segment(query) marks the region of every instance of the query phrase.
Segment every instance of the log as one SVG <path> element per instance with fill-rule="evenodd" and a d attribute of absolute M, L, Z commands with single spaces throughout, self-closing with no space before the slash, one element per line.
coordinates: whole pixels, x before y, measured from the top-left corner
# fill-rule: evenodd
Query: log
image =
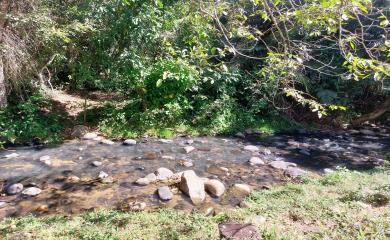
<path fill-rule="evenodd" d="M 390 111 L 390 98 L 389 98 L 382 104 L 372 112 L 367 114 L 363 115 L 357 119 L 351 122 L 353 126 L 358 126 L 362 124 L 367 121 L 372 121 L 377 119 L 387 112 Z"/>

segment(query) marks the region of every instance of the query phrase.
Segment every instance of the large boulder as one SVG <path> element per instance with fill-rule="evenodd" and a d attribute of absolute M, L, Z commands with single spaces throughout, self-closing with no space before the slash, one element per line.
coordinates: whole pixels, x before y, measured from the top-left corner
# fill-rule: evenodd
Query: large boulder
<path fill-rule="evenodd" d="M 220 181 L 216 179 L 206 179 L 208 180 L 204 181 L 205 186 L 205 190 L 214 197 L 219 197 L 223 195 L 225 191 L 225 187 L 223 183 Z"/>
<path fill-rule="evenodd" d="M 203 180 L 196 175 L 194 171 L 190 170 L 188 171 L 184 171 L 181 177 L 181 180 L 179 185 L 179 189 L 190 197 L 191 200 L 194 205 L 198 205 L 202 203 L 205 199 L 206 195 L 205 192 L 205 188 Z"/>

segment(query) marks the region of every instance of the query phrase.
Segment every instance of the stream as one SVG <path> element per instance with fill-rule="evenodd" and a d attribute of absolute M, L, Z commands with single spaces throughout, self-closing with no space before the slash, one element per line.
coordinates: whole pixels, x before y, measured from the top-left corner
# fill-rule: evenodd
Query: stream
<path fill-rule="evenodd" d="M 0 218 L 24 216 L 28 214 L 41 215 L 60 214 L 71 215 L 86 211 L 104 208 L 125 209 L 125 205 L 130 202 L 142 202 L 146 204 L 145 210 L 151 211 L 168 207 L 190 212 L 198 211 L 210 214 L 226 208 L 240 205 L 242 198 L 230 190 L 217 199 L 207 195 L 203 204 L 196 206 L 191 203 L 190 199 L 172 184 L 171 189 L 174 197 L 168 201 L 161 201 L 156 193 L 157 188 L 167 184 L 158 182 L 143 186 L 136 184 L 136 180 L 156 171 L 160 167 L 168 168 L 176 173 L 187 170 L 194 170 L 197 176 L 220 180 L 227 188 L 237 183 L 244 183 L 258 190 L 296 180 L 293 174 L 287 174 L 286 169 L 275 167 L 271 162 L 280 161 L 294 163 L 298 170 L 314 176 L 330 172 L 339 167 L 357 170 L 367 170 L 384 164 L 390 149 L 390 126 L 370 127 L 358 130 L 324 130 L 310 131 L 302 130 L 294 133 L 280 134 L 264 137 L 257 133 L 248 132 L 239 137 L 177 137 L 167 141 L 155 138 L 137 139 L 137 145 L 126 146 L 119 142 L 112 144 L 103 144 L 93 140 L 71 140 L 54 147 L 12 147 L 0 152 L 0 186 L 3 190 L 0 199 Z M 8 195 L 4 189 L 15 183 L 21 183 L 25 187 L 36 187 L 42 190 L 37 196 L 29 196 L 20 194 Z M 259 157 L 265 164 L 248 164 L 252 156 Z M 107 173 L 109 181 L 99 181 L 98 177 L 101 172 Z M 259 150 L 251 151 L 243 149 L 247 145 L 256 146 Z M 188 153 L 183 150 L 187 146 L 191 146 L 195 149 Z M 50 160 L 50 164 L 42 160 Z"/>

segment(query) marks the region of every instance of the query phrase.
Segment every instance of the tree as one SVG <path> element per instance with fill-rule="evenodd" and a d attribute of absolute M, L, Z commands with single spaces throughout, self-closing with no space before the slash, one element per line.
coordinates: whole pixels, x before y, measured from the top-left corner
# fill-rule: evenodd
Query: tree
<path fill-rule="evenodd" d="M 7 29 L 6 31 L 6 16 L 8 12 L 10 5 L 10 0 L 3 0 L 0 4 L 0 56 L 0 108 L 6 107 L 7 105 L 7 99 L 6 82 L 4 66 L 3 58 L 3 54 L 1 54 L 2 50 L 3 42 Z"/>

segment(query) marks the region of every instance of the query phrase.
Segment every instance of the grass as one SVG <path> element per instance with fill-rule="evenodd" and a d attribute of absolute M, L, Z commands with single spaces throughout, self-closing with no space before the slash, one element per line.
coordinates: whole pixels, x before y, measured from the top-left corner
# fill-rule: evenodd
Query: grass
<path fill-rule="evenodd" d="M 379 169 L 369 172 L 360 172 L 341 170 L 317 179 L 307 179 L 302 183 L 290 184 L 268 190 L 254 192 L 246 201 L 250 208 L 228 210 L 213 217 L 208 217 L 198 213 L 188 214 L 176 210 L 166 209 L 155 212 L 123 212 L 111 210 L 102 210 L 71 217 L 55 216 L 38 218 L 31 216 L 13 219 L 8 219 L 0 223 L 0 239 L 94 239 L 219 239 L 217 227 L 219 222 L 231 221 L 236 222 L 253 222 L 258 228 L 264 239 L 388 239 L 390 235 L 390 210 L 388 205 L 390 194 L 390 177 L 388 169 Z M 262 216 L 266 219 L 264 223 L 256 222 L 257 216 Z"/>

